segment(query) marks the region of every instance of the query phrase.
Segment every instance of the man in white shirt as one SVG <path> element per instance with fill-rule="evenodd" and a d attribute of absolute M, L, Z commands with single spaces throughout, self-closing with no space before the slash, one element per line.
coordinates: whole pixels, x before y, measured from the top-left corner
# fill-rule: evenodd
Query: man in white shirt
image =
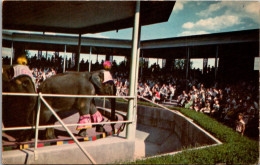
<path fill-rule="evenodd" d="M 173 97 L 175 94 L 176 89 L 176 85 L 172 86 L 170 83 L 169 87 L 170 95 L 170 102 L 171 102 Z"/>

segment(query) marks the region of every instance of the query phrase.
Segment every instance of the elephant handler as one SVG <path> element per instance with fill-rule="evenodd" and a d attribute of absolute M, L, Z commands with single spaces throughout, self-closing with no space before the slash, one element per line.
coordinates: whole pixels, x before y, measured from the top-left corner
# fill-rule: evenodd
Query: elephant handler
<path fill-rule="evenodd" d="M 16 78 L 17 77 L 22 75 L 26 75 L 30 77 L 31 78 L 34 85 L 36 91 L 37 91 L 35 83 L 35 79 L 28 66 L 27 65 L 27 60 L 25 56 L 20 56 L 22 57 L 18 57 L 17 60 L 17 64 L 13 66 L 14 70 L 14 75 L 12 79 Z"/>
<path fill-rule="evenodd" d="M 90 107 L 90 114 L 85 115 L 81 116 L 80 117 L 78 124 L 96 123 L 101 123 L 104 119 L 100 112 L 97 109 L 95 104 L 95 100 L 93 99 L 92 99 Z M 111 74 L 109 70 L 111 69 L 111 65 L 110 61 L 105 61 L 103 65 L 104 69 L 105 69 L 104 74 L 104 79 L 103 84 L 114 84 L 114 82 Z M 76 130 L 81 130 L 93 127 L 90 125 L 83 125 L 81 126 L 77 126 Z M 96 131 L 99 132 L 104 132 L 103 126 L 101 125 L 97 125 L 96 127 Z"/>

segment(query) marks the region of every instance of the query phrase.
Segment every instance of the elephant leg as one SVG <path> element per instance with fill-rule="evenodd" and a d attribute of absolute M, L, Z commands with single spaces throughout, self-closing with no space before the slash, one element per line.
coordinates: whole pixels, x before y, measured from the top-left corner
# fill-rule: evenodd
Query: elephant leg
<path fill-rule="evenodd" d="M 115 98 L 111 98 L 110 100 L 111 104 L 111 121 L 118 121 L 118 119 L 116 115 L 115 114 L 115 108 L 116 102 Z M 115 124 L 111 124 L 112 130 L 113 131 L 115 131 Z"/>
<path fill-rule="evenodd" d="M 56 134 L 55 136 L 54 128 L 47 128 L 46 131 L 46 139 L 57 139 Z"/>
<path fill-rule="evenodd" d="M 19 136 L 16 140 L 19 142 L 25 141 L 29 141 L 33 138 L 35 131 L 34 129 L 29 129 L 31 130 L 21 130 L 19 134 Z M 30 126 L 34 125 L 28 120 L 33 120 L 29 118 L 26 118 L 25 124 L 26 122 L 25 126 Z M 31 115 L 30 117 L 32 117 Z"/>
<path fill-rule="evenodd" d="M 87 129 L 81 129 L 78 134 L 78 136 L 85 137 L 87 136 Z"/>
<path fill-rule="evenodd" d="M 76 130 L 80 130 L 79 131 L 78 135 L 83 137 L 87 136 L 87 128 L 91 128 L 92 126 L 86 124 L 91 123 L 90 108 L 91 99 L 78 99 L 77 102 L 77 107 L 79 111 L 80 116 L 80 120 L 79 118 L 78 124 L 85 124 L 87 125 L 77 126 Z"/>
<path fill-rule="evenodd" d="M 34 131 L 32 130 L 24 130 L 20 132 L 19 136 L 20 137 L 16 139 L 16 141 L 21 142 L 30 141 L 32 139 Z"/>
<path fill-rule="evenodd" d="M 90 110 L 91 118 L 93 123 L 99 123 L 103 121 L 104 120 L 102 115 L 97 109 L 95 104 L 95 100 L 93 99 L 90 106 Z M 96 132 L 105 132 L 105 131 L 103 127 L 103 125 L 96 125 Z"/>
<path fill-rule="evenodd" d="M 27 106 L 28 108 L 24 115 L 24 120 L 25 126 L 31 126 L 33 125 L 34 117 L 33 115 L 35 106 L 35 100 L 28 100 L 29 104 Z M 34 135 L 34 129 L 30 129 L 32 130 L 21 130 L 19 133 L 19 135 L 17 139 L 16 140 L 20 142 L 23 141 L 30 141 Z"/>
<path fill-rule="evenodd" d="M 52 115 L 52 113 L 48 110 L 43 108 L 41 112 L 42 112 L 40 122 L 41 125 L 47 125 L 49 124 L 54 125 L 55 121 L 52 121 L 50 122 Z M 46 128 L 45 134 L 45 138 L 48 139 L 57 139 L 57 137 L 55 135 L 54 128 Z"/>

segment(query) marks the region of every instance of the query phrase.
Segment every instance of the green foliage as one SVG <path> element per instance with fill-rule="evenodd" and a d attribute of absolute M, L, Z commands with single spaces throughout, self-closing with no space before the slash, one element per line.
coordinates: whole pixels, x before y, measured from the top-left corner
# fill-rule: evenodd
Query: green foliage
<path fill-rule="evenodd" d="M 171 156 L 171 155 L 154 158 L 143 160 L 138 160 L 131 163 L 138 164 L 215 164 L 219 163 L 232 164 L 254 164 L 258 162 L 259 152 L 259 147 L 258 142 L 251 140 L 246 137 L 242 136 L 234 131 L 230 128 L 220 123 L 208 116 L 202 113 L 187 109 L 173 107 L 175 108 L 171 108 L 179 111 L 189 118 L 193 119 L 193 121 L 202 127 L 218 139 L 223 142 L 223 144 L 206 148 L 194 150 L 185 150 L 182 152 Z"/>

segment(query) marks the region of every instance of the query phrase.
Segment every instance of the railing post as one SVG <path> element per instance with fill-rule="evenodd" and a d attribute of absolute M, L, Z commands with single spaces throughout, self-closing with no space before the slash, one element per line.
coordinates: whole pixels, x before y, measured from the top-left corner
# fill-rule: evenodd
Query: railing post
<path fill-rule="evenodd" d="M 38 95 L 38 99 L 37 112 L 36 122 L 35 129 L 35 141 L 34 152 L 34 156 L 35 160 L 38 160 L 37 146 L 38 142 L 38 131 L 40 116 L 41 103 L 41 99 L 40 97 L 41 91 Z"/>
<path fill-rule="evenodd" d="M 134 96 L 136 97 L 135 93 L 136 89 L 136 69 L 138 69 L 136 64 L 138 44 L 138 41 L 139 37 L 138 37 L 140 28 L 139 30 L 140 10 L 140 1 L 136 1 L 136 8 L 135 15 L 133 32 L 132 36 L 132 45 L 131 58 L 130 77 L 130 83 L 129 94 L 130 96 Z M 128 105 L 128 120 L 130 120 L 134 121 L 134 116 L 137 106 L 136 108 L 136 104 L 135 99 L 130 99 Z M 127 139 L 135 140 L 135 125 L 133 122 L 132 124 L 128 124 L 127 127 L 126 135 Z"/>
<path fill-rule="evenodd" d="M 106 101 L 104 97 L 103 102 L 103 108 L 105 108 Z"/>
<path fill-rule="evenodd" d="M 218 52 L 219 49 L 217 48 L 219 48 L 217 44 L 216 48 L 216 52 L 215 61 L 215 82 L 217 82 L 217 76 L 218 62 L 218 56 L 219 50 Z"/>
<path fill-rule="evenodd" d="M 66 68 L 66 61 L 67 63 L 66 58 L 67 60 L 66 51 L 66 45 L 64 46 L 64 50 L 63 63 L 63 74 L 65 72 Z"/>
<path fill-rule="evenodd" d="M 80 60 L 81 46 L 81 34 L 79 34 L 78 47 L 78 53 L 76 54 L 77 58 L 76 59 L 78 60 L 75 60 L 76 64 L 74 65 L 78 66 L 75 68 L 77 68 L 77 72 L 79 72 L 80 68 Z"/>
<path fill-rule="evenodd" d="M 12 67 L 13 61 L 14 52 L 13 41 L 13 32 L 12 35 L 12 40 L 11 51 L 10 64 Z"/>
<path fill-rule="evenodd" d="M 90 73 L 91 69 L 91 65 L 92 61 L 90 61 L 90 60 L 92 53 L 92 47 L 90 47 L 89 60 L 89 70 L 88 70 Z"/>
<path fill-rule="evenodd" d="M 87 151 L 82 147 L 78 140 L 69 129 L 62 120 L 57 114 L 51 107 L 47 102 L 42 96 L 40 92 L 39 95 L 40 99 L 41 98 L 43 102 L 46 106 L 52 113 L 60 123 L 63 127 L 68 133 L 72 138 L 74 141 L 82 151 L 88 158 L 92 164 L 96 164 L 95 160 L 91 157 Z"/>

